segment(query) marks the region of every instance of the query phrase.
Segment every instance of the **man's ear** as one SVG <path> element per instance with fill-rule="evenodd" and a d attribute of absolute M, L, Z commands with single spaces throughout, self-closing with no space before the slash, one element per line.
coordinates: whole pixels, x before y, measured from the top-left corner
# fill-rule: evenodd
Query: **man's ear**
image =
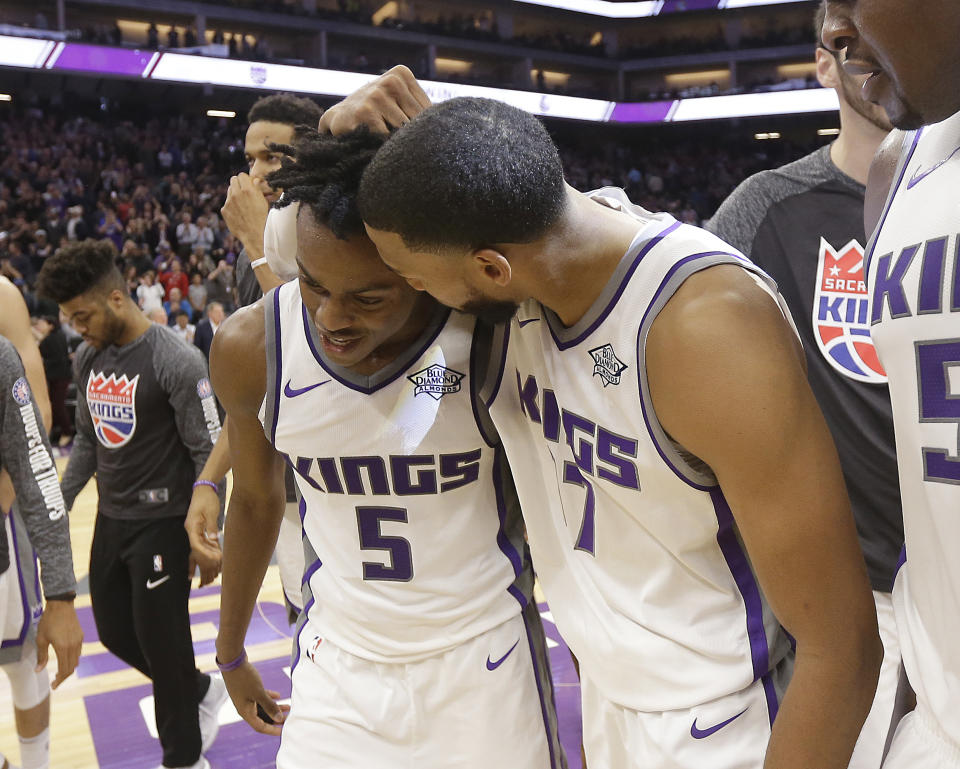
<path fill-rule="evenodd" d="M 473 268 L 482 275 L 485 280 L 490 281 L 500 288 L 506 287 L 512 280 L 512 268 L 508 259 L 499 251 L 489 248 L 482 248 L 471 253 L 471 260 Z"/>
<path fill-rule="evenodd" d="M 822 47 L 817 47 L 815 54 L 817 80 L 823 87 L 830 88 L 837 88 L 839 85 L 839 74 L 838 70 L 840 63 L 837 58 L 829 51 Z"/>

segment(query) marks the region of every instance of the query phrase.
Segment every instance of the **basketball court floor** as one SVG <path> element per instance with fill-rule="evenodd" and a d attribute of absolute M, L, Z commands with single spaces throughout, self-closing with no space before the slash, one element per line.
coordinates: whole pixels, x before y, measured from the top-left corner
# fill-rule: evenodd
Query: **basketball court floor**
<path fill-rule="evenodd" d="M 108 652 L 98 640 L 85 582 L 96 509 L 96 488 L 92 480 L 77 499 L 70 521 L 75 565 L 81 589 L 76 605 L 85 636 L 82 655 L 77 671 L 52 694 L 51 739 L 51 769 L 154 769 L 162 760 L 153 717 L 153 706 L 149 681 Z M 246 639 L 247 654 L 263 676 L 265 687 L 289 696 L 291 688 L 289 674 L 292 629 L 287 623 L 277 566 L 269 567 Z M 213 769 L 265 769 L 272 768 L 280 740 L 257 733 L 241 720 L 229 700 L 220 712 L 221 729 L 215 745 L 206 754 Z M 571 769 L 580 769 L 580 707 L 578 679 L 568 652 L 556 630 L 546 603 L 539 604 L 549 642 L 561 735 Z M 215 672 L 214 648 L 219 612 L 220 589 L 218 584 L 201 589 L 193 588 L 190 603 L 194 646 L 198 668 Z M 7 678 L 0 673 L 0 750 L 17 763 L 18 747 Z M 55 670 L 55 658 L 51 651 L 50 670 Z M 67 460 L 58 459 L 61 474 Z"/>

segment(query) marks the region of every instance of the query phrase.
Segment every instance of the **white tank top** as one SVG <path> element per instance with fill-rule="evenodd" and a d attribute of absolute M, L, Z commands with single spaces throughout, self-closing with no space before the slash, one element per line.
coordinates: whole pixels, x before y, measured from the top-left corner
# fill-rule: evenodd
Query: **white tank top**
<path fill-rule="evenodd" d="M 306 616 L 320 635 L 355 655 L 378 662 L 410 662 L 445 651 L 516 616 L 531 594 L 532 580 L 512 478 L 486 409 L 473 398 L 475 319 L 441 308 L 417 342 L 395 361 L 372 376 L 359 376 L 325 359 L 314 324 L 301 301 L 299 281 L 291 281 L 265 297 L 268 365 L 267 393 L 259 415 L 267 438 L 291 463 L 302 498 L 300 507 L 306 555 L 304 598 Z"/>
<path fill-rule="evenodd" d="M 639 233 L 600 297 L 577 325 L 566 329 L 555 314 L 534 301 L 525 302 L 507 330 L 506 354 L 491 371 L 482 391 L 513 464 L 537 574 L 561 634 L 579 660 L 582 672 L 612 701 L 635 710 L 651 712 L 693 707 L 765 680 L 771 720 L 778 703 L 769 672 L 791 650 L 788 637 L 768 609 L 743 548 L 729 508 L 709 468 L 676 446 L 662 429 L 652 409 L 644 365 L 645 338 L 660 309 L 691 273 L 719 264 L 735 264 L 750 270 L 775 297 L 773 283 L 734 249 L 707 232 L 631 205 L 622 190 L 607 188 L 592 194 L 636 217 Z"/>
<path fill-rule="evenodd" d="M 957 549 L 960 544 L 960 236 L 960 112 L 945 121 L 906 135 L 897 172 L 878 228 L 866 251 L 873 340 L 889 379 L 895 431 L 906 544 L 906 561 L 897 576 L 894 603 L 905 668 L 920 702 L 924 703 L 947 737 L 960 746 L 960 560 Z"/>

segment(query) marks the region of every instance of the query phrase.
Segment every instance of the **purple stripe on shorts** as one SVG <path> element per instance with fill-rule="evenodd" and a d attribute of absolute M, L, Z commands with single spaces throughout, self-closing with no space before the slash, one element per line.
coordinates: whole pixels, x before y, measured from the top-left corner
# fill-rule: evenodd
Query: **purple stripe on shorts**
<path fill-rule="evenodd" d="M 301 658 L 301 647 L 300 642 L 303 631 L 309 621 L 309 613 L 315 602 L 315 597 L 311 598 L 304 607 L 302 617 L 303 621 L 298 631 L 295 636 L 294 642 L 295 654 L 291 666 L 291 680 L 294 671 Z"/>
<path fill-rule="evenodd" d="M 779 709 L 779 704 L 775 686 L 773 680 L 773 672 L 769 671 L 761 679 L 765 694 L 768 710 L 770 725 L 772 729 Z"/>
<path fill-rule="evenodd" d="M 527 621 L 526 613 L 522 611 L 521 616 L 525 630 L 539 698 L 547 743 L 549 751 L 551 768 L 557 766 L 554 750 L 554 736 L 550 728 L 549 707 L 555 713 L 556 707 L 551 688 L 550 703 L 546 700 L 541 682 L 541 674 L 537 660 L 536 650 Z"/>
<path fill-rule="evenodd" d="M 758 584 L 745 554 L 736 536 L 733 516 L 728 504 L 719 487 L 715 487 L 709 491 L 719 524 L 717 541 L 744 601 L 746 610 L 747 626 L 754 672 L 754 680 L 761 680 L 769 671 L 769 650 L 763 620 L 763 606 Z"/>

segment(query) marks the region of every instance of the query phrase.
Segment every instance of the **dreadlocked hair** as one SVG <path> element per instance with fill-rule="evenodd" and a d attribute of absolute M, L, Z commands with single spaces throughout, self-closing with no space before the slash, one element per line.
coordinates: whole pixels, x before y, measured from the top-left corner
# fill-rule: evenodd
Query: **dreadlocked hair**
<path fill-rule="evenodd" d="M 309 208 L 316 222 L 330 229 L 342 241 L 365 232 L 357 204 L 357 196 L 362 175 L 367 165 L 387 137 L 371 133 L 365 126 L 338 137 L 320 133 L 307 125 L 296 126 L 292 145 L 270 144 L 270 150 L 284 154 L 280 169 L 268 174 L 266 181 L 274 189 L 280 189 L 284 192 L 277 205 L 281 207 L 297 202 Z"/>

